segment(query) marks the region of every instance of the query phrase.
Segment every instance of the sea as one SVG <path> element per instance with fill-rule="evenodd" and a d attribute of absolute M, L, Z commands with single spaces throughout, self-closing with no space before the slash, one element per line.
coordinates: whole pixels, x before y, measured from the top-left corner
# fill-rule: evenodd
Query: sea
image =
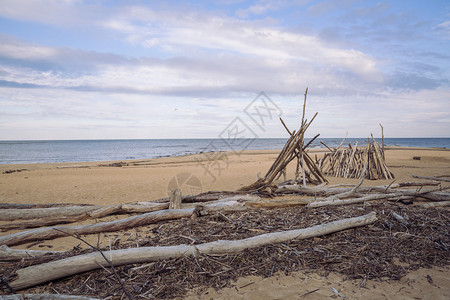
<path fill-rule="evenodd" d="M 227 151 L 233 151 L 238 154 L 245 150 L 258 150 L 262 149 L 273 150 L 282 149 L 287 140 L 286 138 L 259 138 L 255 139 L 129 139 L 107 140 L 16 140 L 0 141 L 0 164 L 56 163 L 67 162 L 114 161 L 155 158 L 177 156 L 210 152 Z M 450 138 L 384 138 L 385 146 L 414 147 L 450 148 Z M 343 140 L 342 138 L 318 138 L 311 143 L 310 148 L 324 148 L 323 142 L 330 148 L 339 146 Z M 367 138 L 347 138 L 342 145 L 347 146 L 350 142 L 354 145 L 357 140 L 360 146 L 367 145 Z M 305 138 L 305 144 L 312 139 Z M 381 144 L 381 138 L 375 140 Z"/>

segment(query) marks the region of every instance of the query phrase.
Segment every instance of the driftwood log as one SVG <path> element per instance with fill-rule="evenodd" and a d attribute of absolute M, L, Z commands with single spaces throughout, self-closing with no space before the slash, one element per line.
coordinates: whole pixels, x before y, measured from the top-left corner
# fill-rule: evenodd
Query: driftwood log
<path fill-rule="evenodd" d="M 427 179 L 435 181 L 439 181 L 450 182 L 450 179 L 448 179 L 440 177 L 436 177 L 422 176 L 414 175 L 413 173 L 412 177 L 420 179 Z M 450 177 L 450 176 L 442 176 L 445 177 Z"/>
<path fill-rule="evenodd" d="M 43 208 L 7 209 L 0 209 L 0 221 L 26 220 L 35 219 L 33 220 L 44 219 L 72 218 L 75 220 L 86 218 L 100 218 L 111 214 L 128 213 L 142 213 L 160 210 L 168 208 L 168 203 L 149 203 L 149 202 L 144 205 L 138 204 L 124 204 L 101 206 L 80 206 L 58 207 Z"/>
<path fill-rule="evenodd" d="M 241 240 L 223 240 L 195 245 L 184 245 L 160 247 L 147 247 L 108 251 L 107 255 L 114 266 L 129 264 L 142 263 L 178 257 L 194 256 L 198 253 L 211 254 L 223 254 L 236 253 L 248 249 L 275 243 L 280 243 L 295 239 L 304 239 L 328 234 L 373 223 L 377 220 L 376 214 L 373 212 L 366 215 L 336 221 L 307 228 L 280 232 L 268 233 Z M 105 261 L 100 252 L 96 252 L 88 254 L 81 255 L 33 266 L 22 269 L 16 271 L 18 278 L 11 282 L 10 286 L 16 290 L 20 290 L 53 280 L 89 271 L 102 267 L 108 267 L 109 263 Z"/>
<path fill-rule="evenodd" d="M 20 232 L 0 237 L 0 245 L 12 246 L 40 240 L 46 240 L 53 239 L 70 235 L 82 235 L 123 230 L 151 224 L 162 221 L 183 218 L 187 218 L 192 216 L 196 208 L 190 208 L 186 209 L 178 209 L 162 210 L 143 214 L 109 222 L 105 222 L 87 225 L 73 226 L 58 226 L 41 228 Z M 231 200 L 223 199 L 222 201 L 210 204 L 206 204 L 202 207 L 205 213 L 217 211 L 233 211 L 245 209 L 244 205 L 245 201 L 259 199 L 259 197 L 249 195 L 245 197 L 235 197 Z"/>
<path fill-rule="evenodd" d="M 45 255 L 60 254 L 65 252 L 63 251 L 52 251 L 32 250 L 12 249 L 5 245 L 1 245 L 0 248 L 0 261 L 18 261 L 24 259 L 44 256 Z"/>

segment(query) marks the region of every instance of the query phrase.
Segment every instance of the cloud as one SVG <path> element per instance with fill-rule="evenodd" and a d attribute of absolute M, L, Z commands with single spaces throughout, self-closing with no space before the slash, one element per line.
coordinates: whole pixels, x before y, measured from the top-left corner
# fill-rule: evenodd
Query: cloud
<path fill-rule="evenodd" d="M 61 26 L 82 25 L 80 20 L 93 18 L 96 13 L 98 13 L 96 6 L 92 5 L 85 5 L 84 1 L 78 0 L 2 0 L 2 4 L 0 7 L 0 17 L 29 22 L 36 22 L 45 24 Z M 77 8 L 83 5 L 83 9 L 79 9 Z"/>
<path fill-rule="evenodd" d="M 80 48 L 50 45 L 37 39 L 19 38 L 0 32 L 0 88 L 1 138 L 14 138 L 22 129 L 24 139 L 37 134 L 32 125 L 39 128 L 40 135 L 60 137 L 59 126 L 73 138 L 94 137 L 132 137 L 215 137 L 237 116 L 245 117 L 242 110 L 261 91 L 267 92 L 285 113 L 285 121 L 297 128 L 303 92 L 307 85 L 310 89 L 309 110 L 320 113 L 313 130 L 326 136 L 342 136 L 348 129 L 352 136 L 365 136 L 381 122 L 395 135 L 409 135 L 408 122 L 414 123 L 414 133 L 445 136 L 449 129 L 448 114 L 443 112 L 448 105 L 448 54 L 438 47 L 425 46 L 434 39 L 426 34 L 432 25 L 404 13 L 393 13 L 386 4 L 364 5 L 350 1 L 333 2 L 327 1 L 310 6 L 310 11 L 336 22 L 320 26 L 313 24 L 307 34 L 285 24 L 270 13 L 294 9 L 290 1 L 258 1 L 251 4 L 240 3 L 241 18 L 204 9 L 193 11 L 190 7 L 129 5 L 125 2 L 118 6 L 103 6 L 81 1 L 34 1 L 27 5 L 21 1 L 6 1 L 8 7 L 0 7 L 0 17 L 60 28 L 80 26 L 88 28 L 86 36 L 94 32 L 124 48 L 92 51 L 88 42 Z M 284 129 L 277 123 L 263 134 L 267 136 L 284 136 Z M 437 121 L 434 130 L 426 121 L 431 118 Z M 437 27 L 443 30 L 449 27 L 445 21 Z M 301 1 L 300 7 L 304 7 L 308 1 Z"/>
<path fill-rule="evenodd" d="M 449 39 L 450 39 L 450 20 L 441 23 L 436 26 L 437 31 L 443 34 L 444 38 Z"/>
<path fill-rule="evenodd" d="M 250 16 L 251 15 L 259 15 L 264 14 L 268 11 L 272 9 L 276 9 L 279 5 L 280 4 L 279 2 L 281 1 L 270 1 L 264 0 L 262 1 L 257 1 L 257 3 L 245 9 L 241 8 L 236 11 L 236 15 L 240 18 L 246 18 Z"/>

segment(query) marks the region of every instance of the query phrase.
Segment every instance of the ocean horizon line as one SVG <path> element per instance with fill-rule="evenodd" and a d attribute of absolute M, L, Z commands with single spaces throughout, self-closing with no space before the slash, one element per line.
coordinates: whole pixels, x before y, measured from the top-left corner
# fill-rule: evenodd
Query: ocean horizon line
<path fill-rule="evenodd" d="M 114 161 L 140 159 L 150 159 L 164 157 L 169 157 L 211 152 L 230 151 L 238 153 L 244 150 L 277 150 L 283 148 L 288 138 L 243 138 L 239 139 L 231 137 L 227 139 L 223 138 L 169 139 L 113 139 L 69 140 L 16 140 L 0 141 L 0 164 L 52 163 L 102 161 Z M 385 146 L 432 148 L 439 148 L 450 149 L 450 138 L 384 138 Z M 368 138 L 341 138 L 325 138 L 319 137 L 311 143 L 310 148 L 322 148 L 326 146 L 333 148 L 343 145 L 345 147 L 350 143 L 354 145 L 357 141 L 359 146 L 367 146 Z M 376 136 L 375 141 L 381 144 L 383 139 Z M 313 138 L 304 138 L 305 142 L 310 142 Z"/>
<path fill-rule="evenodd" d="M 211 138 L 87 138 L 83 139 L 79 138 L 71 139 L 0 139 L 0 142 L 15 142 L 28 141 L 32 142 L 45 141 L 120 141 L 149 140 L 216 140 L 223 140 L 224 138 L 215 137 Z M 384 136 L 384 139 L 450 139 L 450 137 L 410 137 L 388 137 Z M 371 138 L 370 136 L 364 137 L 325 137 L 319 136 L 320 139 L 364 139 Z M 257 137 L 253 139 L 279 139 L 290 138 L 287 136 L 285 137 Z M 382 136 L 374 136 L 375 139 L 382 139 Z M 303 137 L 306 139 L 311 139 L 315 136 L 309 137 Z M 247 138 L 240 138 L 243 139 L 249 139 Z"/>

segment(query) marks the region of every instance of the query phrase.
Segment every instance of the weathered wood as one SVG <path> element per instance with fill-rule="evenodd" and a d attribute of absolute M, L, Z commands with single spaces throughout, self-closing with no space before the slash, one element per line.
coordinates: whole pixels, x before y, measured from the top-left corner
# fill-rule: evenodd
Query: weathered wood
<path fill-rule="evenodd" d="M 315 201 L 308 204 L 307 206 L 316 208 L 318 207 L 329 206 L 346 205 L 367 202 L 365 201 L 377 200 L 393 198 L 402 196 L 402 194 L 398 193 L 393 193 L 389 194 L 373 194 L 361 197 L 348 199 L 332 199 L 324 201 Z"/>
<path fill-rule="evenodd" d="M 87 225 L 73 226 L 57 226 L 40 228 L 16 233 L 0 237 L 0 245 L 7 245 L 9 246 L 22 244 L 39 240 L 47 240 L 76 234 L 80 235 L 93 234 L 104 232 L 111 232 L 147 225 L 161 221 L 190 217 L 194 212 L 194 208 L 188 209 L 180 209 L 164 210 L 143 214 L 109 222 L 105 222 Z M 240 202 L 235 200 L 207 205 L 203 208 L 208 211 L 229 210 L 238 210 L 244 208 L 244 202 Z"/>
<path fill-rule="evenodd" d="M 107 255 L 114 266 L 129 264 L 142 263 L 177 257 L 183 257 L 195 255 L 198 253 L 211 254 L 219 254 L 236 253 L 248 249 L 276 243 L 284 242 L 295 239 L 302 239 L 320 236 L 348 229 L 371 224 L 377 220 L 376 213 L 374 212 L 365 215 L 336 221 L 307 228 L 280 232 L 269 233 L 256 236 L 241 240 L 222 240 L 196 245 L 184 245 L 160 247 L 147 247 L 108 251 Z M 76 256 L 43 264 L 33 266 L 17 270 L 17 279 L 10 283 L 11 287 L 17 290 L 23 289 L 53 280 L 89 271 L 102 267 L 108 267 L 109 265 L 98 251 L 93 253 Z"/>
<path fill-rule="evenodd" d="M 250 201 L 257 202 L 261 200 L 260 196 L 247 194 L 248 195 L 238 195 L 220 199 L 212 201 L 210 201 L 206 203 L 183 203 L 181 204 L 181 208 L 185 209 L 190 208 L 194 208 L 198 206 L 202 206 L 206 205 L 210 206 L 223 203 L 228 202 L 232 203 L 232 201 L 244 202 L 246 203 Z"/>
<path fill-rule="evenodd" d="M 402 182 L 398 184 L 400 188 L 401 187 L 405 187 L 418 186 L 437 186 L 441 184 L 440 182 L 436 181 L 423 181 L 421 182 Z"/>
<path fill-rule="evenodd" d="M 0 228 L 25 228 L 45 226 L 57 224 L 76 222 L 88 218 L 101 218 L 113 214 L 144 213 L 156 211 L 168 208 L 169 203 L 159 203 L 147 202 L 144 204 L 124 204 L 101 206 L 85 206 L 63 207 L 38 208 L 24 209 L 0 209 L 0 221 L 33 220 L 28 222 L 18 223 L 24 225 L 18 225 L 24 227 L 4 226 L 0 225 Z M 32 226 L 27 226 L 26 224 L 30 224 Z M 34 226 L 32 225 L 34 221 Z"/>
<path fill-rule="evenodd" d="M 307 90 L 306 89 L 303 109 L 302 120 L 300 128 L 297 132 L 291 132 L 281 118 L 279 119 L 290 136 L 283 148 L 263 178 L 260 178 L 252 184 L 239 189 L 242 191 L 259 190 L 269 186 L 285 171 L 288 164 L 297 157 L 297 167 L 295 175 L 295 179 L 298 179 L 300 172 L 299 173 L 300 164 L 302 169 L 302 178 L 305 186 L 306 184 L 306 178 L 311 179 L 310 175 L 315 176 L 318 182 L 327 182 L 327 181 L 313 161 L 307 154 L 305 150 L 319 135 L 317 135 L 308 143 L 304 146 L 304 137 L 305 133 L 318 114 L 317 112 L 309 122 L 305 118 Z M 306 167 L 310 169 L 311 175 L 306 171 Z"/>
<path fill-rule="evenodd" d="M 89 218 L 85 213 L 84 215 L 72 217 L 57 217 L 37 219 L 28 220 L 19 222 L 15 222 L 0 224 L 0 231 L 4 232 L 9 230 L 16 229 L 36 228 L 39 227 L 56 225 L 61 224 L 65 224 L 77 222 L 85 220 Z"/>
<path fill-rule="evenodd" d="M 178 189 L 174 189 L 176 190 L 171 191 L 170 200 L 169 209 L 180 209 L 181 207 L 182 198 L 181 191 Z"/>
<path fill-rule="evenodd" d="M 435 201 L 443 201 L 450 200 L 450 193 L 443 192 L 444 189 L 450 189 L 448 188 L 443 188 L 428 190 L 417 191 L 413 190 L 403 189 L 399 189 L 400 185 L 395 183 L 388 186 L 376 186 L 358 187 L 358 193 L 401 193 L 406 196 L 410 196 L 423 197 Z M 348 192 L 352 190 L 352 188 L 343 188 L 315 187 L 305 187 L 297 185 L 282 185 L 277 188 L 276 193 L 280 193 L 293 192 L 298 193 L 303 195 L 324 196 L 329 196 L 343 193 Z M 361 194 L 357 194 L 355 195 L 361 196 Z"/>
<path fill-rule="evenodd" d="M 34 250 L 30 250 L 12 249 L 5 245 L 1 245 L 0 248 L 0 261 L 19 261 L 25 258 L 29 258 L 40 257 L 46 255 L 57 254 L 61 254 L 65 252 L 63 251 L 50 251 Z"/>
<path fill-rule="evenodd" d="M 440 177 L 424 176 L 414 175 L 413 173 L 412 177 L 420 179 L 426 179 L 430 180 L 439 181 L 450 182 L 450 179 L 448 179 Z"/>
<path fill-rule="evenodd" d="M 384 128 L 381 123 L 379 124 L 381 128 L 382 138 L 382 155 L 384 161 L 385 158 L 385 150 L 384 135 Z"/>
<path fill-rule="evenodd" d="M 95 206 L 91 204 L 85 204 L 65 203 L 46 203 L 34 204 L 14 203 L 0 203 L 0 209 L 21 209 L 42 208 L 58 207 L 77 206 Z"/>
<path fill-rule="evenodd" d="M 58 207 L 42 208 L 20 209 L 0 209 L 0 221 L 22 220 L 31 219 L 43 218 L 56 217 L 66 216 L 66 217 L 82 215 L 100 208 L 100 206 L 71 206 L 69 207 Z"/>
<path fill-rule="evenodd" d="M 450 201 L 442 201 L 438 202 L 430 202 L 422 203 L 418 204 L 420 205 L 427 208 L 438 207 L 443 207 L 450 206 Z"/>
<path fill-rule="evenodd" d="M 267 199 L 259 201 L 249 201 L 245 203 L 245 206 L 255 208 L 263 208 L 267 209 L 276 208 L 283 208 L 288 207 L 303 206 L 307 205 L 307 204 L 317 200 L 318 199 L 312 198 L 306 198 L 290 199 L 277 198 L 273 199 Z"/>

